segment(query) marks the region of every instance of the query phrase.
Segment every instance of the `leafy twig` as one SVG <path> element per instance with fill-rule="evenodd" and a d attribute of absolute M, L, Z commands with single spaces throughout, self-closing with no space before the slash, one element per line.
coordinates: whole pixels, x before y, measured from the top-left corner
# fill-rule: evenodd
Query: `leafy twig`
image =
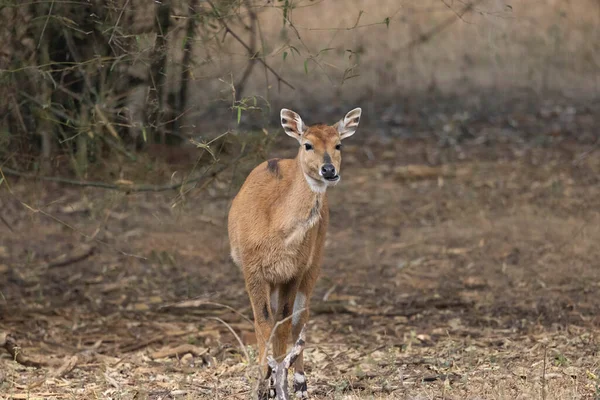
<path fill-rule="evenodd" d="M 252 48 L 239 37 L 228 25 L 222 18 L 219 18 L 219 21 L 227 33 L 231 34 L 250 54 L 252 52 Z M 285 85 L 294 90 L 296 89 L 293 85 L 283 78 L 269 65 L 261 57 L 255 58 L 255 59 L 262 63 L 278 80 L 278 82 L 284 83 Z M 207 0 L 217 15 L 219 15 L 218 11 L 214 4 L 211 0 Z"/>

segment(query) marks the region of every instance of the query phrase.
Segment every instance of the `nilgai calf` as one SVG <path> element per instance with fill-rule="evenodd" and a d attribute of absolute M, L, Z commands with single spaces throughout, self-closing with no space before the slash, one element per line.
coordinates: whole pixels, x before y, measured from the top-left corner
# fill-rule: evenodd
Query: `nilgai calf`
<path fill-rule="evenodd" d="M 360 121 L 361 109 L 357 108 L 346 114 L 344 118 L 332 126 L 322 124 L 306 126 L 298 114 L 288 109 L 281 109 L 281 122 L 286 134 L 296 139 L 300 145 L 297 156 L 293 159 L 271 159 L 257 166 L 249 175 L 231 205 L 228 222 L 228 228 L 232 259 L 243 271 L 246 287 L 253 310 L 260 362 L 264 376 L 268 377 L 270 372 L 266 361 L 267 344 L 276 323 L 282 320 L 273 336 L 273 352 L 276 360 L 281 361 L 285 357 L 291 331 L 295 342 L 308 319 L 310 297 L 320 272 L 329 214 L 326 189 L 340 182 L 340 173 L 342 141 L 355 133 Z M 303 357 L 301 353 L 294 363 L 294 389 L 296 397 L 307 398 L 307 385 L 304 372 Z"/>

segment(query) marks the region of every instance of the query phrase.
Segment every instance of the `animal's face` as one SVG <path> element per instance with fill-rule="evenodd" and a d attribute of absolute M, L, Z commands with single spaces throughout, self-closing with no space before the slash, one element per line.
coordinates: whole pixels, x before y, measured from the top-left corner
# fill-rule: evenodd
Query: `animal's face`
<path fill-rule="evenodd" d="M 322 180 L 329 185 L 337 183 L 340 179 L 341 153 L 341 140 L 337 130 L 332 127 L 323 125 L 317 125 L 308 128 L 302 136 L 300 143 L 301 147 L 300 152 L 300 158 L 304 171 L 312 178 L 318 180 Z"/>
<path fill-rule="evenodd" d="M 335 185 L 340 179 L 342 140 L 354 134 L 360 121 L 361 109 L 357 108 L 348 113 L 345 117 L 333 126 L 329 126 L 322 124 L 306 127 L 298 113 L 285 109 L 281 109 L 281 122 L 286 134 L 297 139 L 300 144 L 299 156 L 303 171 L 313 190 Z"/>

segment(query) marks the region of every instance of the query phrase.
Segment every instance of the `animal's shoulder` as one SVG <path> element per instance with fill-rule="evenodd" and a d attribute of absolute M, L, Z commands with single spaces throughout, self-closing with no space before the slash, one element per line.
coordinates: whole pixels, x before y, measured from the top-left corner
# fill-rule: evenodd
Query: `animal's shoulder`
<path fill-rule="evenodd" d="M 273 158 L 263 162 L 253 169 L 253 170 L 248 177 L 248 180 L 256 179 L 257 180 L 280 180 L 288 178 L 293 174 L 294 160 L 292 159 Z"/>

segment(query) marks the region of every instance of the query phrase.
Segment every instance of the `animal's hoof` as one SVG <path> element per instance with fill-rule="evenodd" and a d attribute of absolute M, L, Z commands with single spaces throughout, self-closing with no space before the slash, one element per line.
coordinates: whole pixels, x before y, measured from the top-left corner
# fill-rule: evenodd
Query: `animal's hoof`
<path fill-rule="evenodd" d="M 275 399 L 276 397 L 275 389 L 273 388 L 266 388 L 260 391 L 259 392 L 258 399 L 260 400 L 264 400 Z"/>
<path fill-rule="evenodd" d="M 295 373 L 294 376 L 294 387 L 295 397 L 299 399 L 308 399 L 307 385 L 306 378 L 304 373 Z"/>
<path fill-rule="evenodd" d="M 273 378 L 271 376 L 271 378 L 264 380 L 261 384 L 258 391 L 258 399 L 261 400 L 275 399 L 276 395 Z"/>

